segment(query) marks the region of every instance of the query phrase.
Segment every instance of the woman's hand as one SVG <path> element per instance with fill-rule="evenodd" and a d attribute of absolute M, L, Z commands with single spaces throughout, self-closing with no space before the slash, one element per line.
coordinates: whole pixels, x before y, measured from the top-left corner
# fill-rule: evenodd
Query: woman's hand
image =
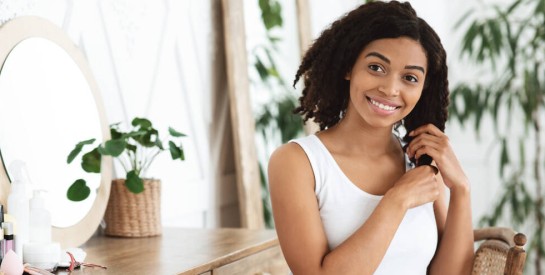
<path fill-rule="evenodd" d="M 409 134 L 413 139 L 408 146 L 406 151 L 409 157 L 418 159 L 425 154 L 430 156 L 434 161 L 437 166 L 445 184 L 451 190 L 460 188 L 467 189 L 469 185 L 467 178 L 464 173 L 459 162 L 456 157 L 450 145 L 449 139 L 445 134 L 432 124 L 428 124 L 411 131 Z"/>
<path fill-rule="evenodd" d="M 439 196 L 441 188 L 436 176 L 434 168 L 430 166 L 427 165 L 421 166 L 411 170 L 404 174 L 386 194 L 385 197 L 393 198 L 395 201 L 401 202 L 402 206 L 405 210 L 427 203 L 435 201 Z"/>

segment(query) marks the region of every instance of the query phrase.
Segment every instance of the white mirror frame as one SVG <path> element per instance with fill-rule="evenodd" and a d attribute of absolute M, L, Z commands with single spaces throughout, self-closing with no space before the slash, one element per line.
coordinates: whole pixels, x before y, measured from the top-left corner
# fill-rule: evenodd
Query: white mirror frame
<path fill-rule="evenodd" d="M 110 136 L 109 127 L 105 115 L 104 109 L 97 84 L 94 79 L 87 61 L 84 56 L 63 30 L 47 20 L 38 17 L 30 16 L 25 16 L 13 19 L 0 26 L 0 72 L 11 50 L 20 42 L 28 38 L 35 37 L 40 37 L 51 41 L 61 47 L 74 61 L 80 69 L 86 80 L 94 97 L 99 116 L 103 140 L 109 140 Z M 103 156 L 101 170 L 101 182 L 97 192 L 96 198 L 89 212 L 76 224 L 72 226 L 64 228 L 52 227 L 52 238 L 54 242 L 59 242 L 63 248 L 76 247 L 84 243 L 91 237 L 98 227 L 103 217 L 109 198 L 112 173 L 112 158 Z M 0 158 L 0 189 L 0 202 L 5 206 L 7 202 L 7 198 L 10 188 L 10 184 L 5 166 Z"/>

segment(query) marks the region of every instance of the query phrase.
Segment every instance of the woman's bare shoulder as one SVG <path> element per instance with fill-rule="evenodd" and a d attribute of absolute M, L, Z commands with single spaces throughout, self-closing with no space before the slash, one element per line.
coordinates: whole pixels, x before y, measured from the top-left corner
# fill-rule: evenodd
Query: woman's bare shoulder
<path fill-rule="evenodd" d="M 299 144 L 293 142 L 289 142 L 279 147 L 274 151 L 269 160 L 269 178 L 283 178 L 289 175 L 290 179 L 307 180 L 314 180 L 314 178 L 310 163 L 305 152 Z"/>
<path fill-rule="evenodd" d="M 271 156 L 271 160 L 279 159 L 286 160 L 295 159 L 306 158 L 306 155 L 304 151 L 300 145 L 294 142 L 291 142 L 284 144 L 279 147 L 275 150 Z"/>

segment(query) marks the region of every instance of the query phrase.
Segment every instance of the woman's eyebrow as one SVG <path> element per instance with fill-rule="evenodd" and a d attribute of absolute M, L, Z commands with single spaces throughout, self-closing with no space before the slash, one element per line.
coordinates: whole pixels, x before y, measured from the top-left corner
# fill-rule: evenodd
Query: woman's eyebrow
<path fill-rule="evenodd" d="M 377 52 L 370 52 L 364 57 L 374 56 L 382 60 L 388 64 L 390 64 L 391 63 L 389 59 L 383 55 Z M 425 74 L 425 71 L 423 67 L 415 65 L 408 65 L 403 68 L 408 69 L 415 69 L 420 71 Z"/>
<path fill-rule="evenodd" d="M 377 52 L 372 52 L 368 53 L 365 57 L 373 56 L 377 57 L 387 63 L 390 64 L 390 60 L 388 58 L 381 54 Z"/>
<path fill-rule="evenodd" d="M 403 68 L 408 69 L 415 69 L 420 71 L 425 74 L 425 71 L 423 67 L 415 65 L 408 65 Z"/>

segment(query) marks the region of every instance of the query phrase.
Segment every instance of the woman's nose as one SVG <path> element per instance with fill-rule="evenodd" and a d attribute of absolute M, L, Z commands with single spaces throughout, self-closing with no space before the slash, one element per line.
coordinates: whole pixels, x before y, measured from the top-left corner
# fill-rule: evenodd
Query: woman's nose
<path fill-rule="evenodd" d="M 385 96 L 392 97 L 399 95 L 399 86 L 395 79 L 390 78 L 386 78 L 380 85 L 379 88 L 379 92 L 383 93 Z"/>

